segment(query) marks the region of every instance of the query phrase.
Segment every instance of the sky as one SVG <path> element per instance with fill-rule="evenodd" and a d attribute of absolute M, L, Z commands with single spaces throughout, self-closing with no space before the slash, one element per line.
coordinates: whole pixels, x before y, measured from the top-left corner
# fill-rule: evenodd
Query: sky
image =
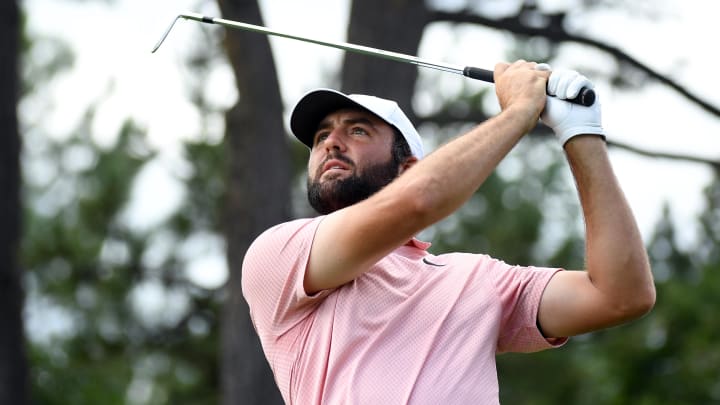
<path fill-rule="evenodd" d="M 199 42 L 200 23 L 180 20 L 161 49 L 155 55 L 149 52 L 176 15 L 191 11 L 219 17 L 215 3 L 178 0 L 171 3 L 140 0 L 90 1 L 26 0 L 23 4 L 28 16 L 28 28 L 33 35 L 62 37 L 72 46 L 77 58 L 73 69 L 54 80 L 44 91 L 55 107 L 43 116 L 42 125 L 50 135 L 61 138 L 76 124 L 87 105 L 102 98 L 92 135 L 99 144 L 110 147 L 122 122 L 129 116 L 147 129 L 149 142 L 160 152 L 160 159 L 144 169 L 136 187 L 135 198 L 127 211 L 127 221 L 139 229 L 152 226 L 176 209 L 185 192 L 169 173 L 180 158 L 179 139 L 194 139 L 199 128 L 198 117 L 187 95 L 182 66 L 184 52 Z M 655 20 L 644 19 L 635 14 L 612 12 L 571 15 L 570 23 L 577 32 L 615 45 L 720 107 L 719 82 L 716 72 L 720 59 L 715 42 L 720 36 L 720 29 L 716 21 L 720 6 L 716 0 L 661 0 L 638 2 L 632 6 L 635 13 L 657 13 Z M 720 121 L 684 100 L 671 90 L 651 82 L 641 90 L 619 91 L 600 81 L 595 83 L 603 102 L 603 124 L 610 139 L 658 151 L 682 153 L 720 160 Z M 669 202 L 683 240 L 690 244 L 694 237 L 693 219 L 702 209 L 702 189 L 712 176 L 704 165 L 645 158 L 619 150 L 611 150 L 611 159 L 645 237 L 651 233 L 664 201 Z M 449 63 L 490 68 L 511 48 L 507 35 L 483 28 L 434 24 L 427 29 L 418 57 Z M 349 9 L 347 0 L 260 0 L 266 26 L 321 39 L 344 41 Z M 329 87 L 326 73 L 337 70 L 343 51 L 273 37 L 272 44 L 284 101 L 288 110 L 299 97 L 313 87 Z M 206 254 L 187 271 L 207 287 L 220 285 L 227 277 L 221 259 L 222 241 L 210 238 L 210 242 L 197 242 L 189 248 Z M 603 73 L 616 68 L 608 56 L 577 44 L 563 46 L 554 66 L 569 65 Z M 214 103 L 229 107 L 237 98 L 230 69 L 221 66 L 214 71 L 205 86 Z M 438 83 L 451 93 L 465 77 L 442 73 Z M 542 8 L 551 9 L 576 4 L 571 0 L 539 1 Z M 418 111 L 431 109 L 434 103 L 420 92 L 415 102 Z M 515 2 L 484 1 L 498 15 Z M 457 8 L 463 2 L 452 0 L 433 0 L 447 9 Z M 20 109 L 26 118 L 35 115 L 31 105 Z M 165 195 L 162 204 L 149 195 Z M 478 90 L 489 84 L 473 83 Z"/>

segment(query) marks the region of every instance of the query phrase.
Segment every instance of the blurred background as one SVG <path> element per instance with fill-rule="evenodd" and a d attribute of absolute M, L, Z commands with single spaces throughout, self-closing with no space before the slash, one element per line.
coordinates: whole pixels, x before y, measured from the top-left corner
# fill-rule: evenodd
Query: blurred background
<path fill-rule="evenodd" d="M 304 167 L 308 151 L 288 134 L 288 114 L 297 98 L 314 87 L 328 87 L 397 99 L 417 126 L 428 151 L 499 111 L 492 85 L 445 73 L 304 43 L 181 20 L 156 54 L 149 52 L 176 15 L 190 11 L 266 26 L 315 38 L 356 43 L 449 63 L 492 69 L 496 62 L 521 58 L 579 70 L 593 80 L 600 95 L 611 158 L 646 241 L 659 293 L 654 312 L 629 325 L 574 338 L 561 349 L 528 355 L 499 355 L 501 402 L 509 404 L 720 404 L 720 183 L 720 108 L 716 19 L 720 4 L 713 0 L 601 1 L 573 0 L 363 0 L 239 0 L 152 2 L 137 0 L 9 0 L 0 6 L 0 377 L 0 404 L 275 404 L 281 402 L 252 327 L 240 289 L 240 266 L 249 243 L 267 227 L 292 218 L 313 215 L 305 200 Z M 421 234 L 436 254 L 451 250 L 487 253 L 511 263 L 581 268 L 583 264 L 583 226 L 572 179 L 560 147 L 547 128 L 539 124 L 500 165 L 496 172 L 459 212 Z"/>

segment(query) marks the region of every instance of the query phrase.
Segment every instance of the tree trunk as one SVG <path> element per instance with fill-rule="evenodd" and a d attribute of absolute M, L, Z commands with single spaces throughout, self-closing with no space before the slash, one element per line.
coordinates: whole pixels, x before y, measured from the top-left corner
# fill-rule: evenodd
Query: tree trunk
<path fill-rule="evenodd" d="M 228 197 L 225 223 L 230 274 L 226 301 L 222 321 L 222 336 L 221 367 L 223 404 L 281 404 L 282 400 L 250 319 L 247 304 L 241 293 L 241 266 L 244 255 L 253 239 L 270 226 L 287 220 L 290 216 L 290 189 L 291 175 L 290 154 L 283 124 L 283 108 L 273 60 L 267 37 L 254 33 L 226 29 L 224 45 L 233 69 L 240 100 L 226 114 L 226 131 L 229 159 Z M 218 0 L 223 17 L 262 25 L 260 10 L 256 0 Z"/>
<path fill-rule="evenodd" d="M 0 9 L 0 89 L 0 292 L 0 404 L 24 404 L 28 402 L 28 375 L 24 344 L 24 333 L 22 317 L 23 298 L 20 267 L 18 262 L 21 234 L 20 177 L 20 141 L 17 114 L 17 105 L 19 94 L 19 55 L 20 27 L 19 6 L 16 0 L 2 2 Z"/>
<path fill-rule="evenodd" d="M 431 14 L 424 1 L 406 0 L 364 0 L 362 1 L 353 1 L 348 31 L 348 42 L 413 55 L 417 55 L 424 30 L 430 20 Z M 344 61 L 342 75 L 342 87 L 344 92 L 370 94 L 395 100 L 413 122 L 415 117 L 410 103 L 418 74 L 417 66 L 363 55 L 347 53 Z"/>

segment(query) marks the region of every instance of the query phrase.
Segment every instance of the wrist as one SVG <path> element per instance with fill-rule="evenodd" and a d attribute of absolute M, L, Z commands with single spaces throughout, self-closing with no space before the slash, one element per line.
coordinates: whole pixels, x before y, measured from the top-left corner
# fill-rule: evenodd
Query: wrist
<path fill-rule="evenodd" d="M 536 126 L 542 111 L 542 107 L 539 109 L 531 103 L 515 103 L 510 106 L 502 110 L 499 116 L 509 117 L 513 121 L 519 123 L 524 123 L 525 132 L 529 131 Z"/>
<path fill-rule="evenodd" d="M 604 144 L 606 140 L 604 133 L 600 127 L 599 129 L 593 128 L 581 128 L 574 132 L 556 133 L 556 137 L 557 137 L 560 144 L 563 147 L 572 140 L 579 137 L 589 137 L 596 138 L 602 140 Z"/>
<path fill-rule="evenodd" d="M 607 147 L 605 136 L 600 134 L 579 134 L 572 137 L 564 143 L 563 147 L 566 153 L 576 155 L 606 153 Z"/>

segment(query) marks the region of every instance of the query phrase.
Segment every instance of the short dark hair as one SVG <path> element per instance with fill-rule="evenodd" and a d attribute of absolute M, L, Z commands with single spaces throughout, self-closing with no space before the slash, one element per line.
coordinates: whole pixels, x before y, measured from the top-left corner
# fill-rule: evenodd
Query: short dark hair
<path fill-rule="evenodd" d="M 412 152 L 407 141 L 400 131 L 400 130 L 391 125 L 394 134 L 394 138 L 391 152 L 393 160 L 398 166 L 405 162 L 408 158 L 412 156 Z"/>

